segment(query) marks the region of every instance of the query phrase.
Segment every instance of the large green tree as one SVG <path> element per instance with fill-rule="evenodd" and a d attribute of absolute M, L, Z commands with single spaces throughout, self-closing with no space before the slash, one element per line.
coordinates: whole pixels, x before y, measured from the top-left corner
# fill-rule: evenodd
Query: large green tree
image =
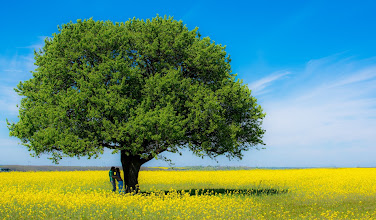
<path fill-rule="evenodd" d="M 31 79 L 20 83 L 15 90 L 22 97 L 18 123 L 9 123 L 10 135 L 20 138 L 23 144 L 36 156 L 46 153 L 52 155 L 51 159 L 56 163 L 64 156 L 75 157 L 98 157 L 107 148 L 120 152 L 125 181 L 128 190 L 137 188 L 140 166 L 163 152 L 178 152 L 182 147 L 187 147 L 198 156 L 208 156 L 212 158 L 223 154 L 231 158 L 242 158 L 242 152 L 263 144 L 262 137 L 265 131 L 260 126 L 265 115 L 248 88 L 231 73 L 230 59 L 223 46 L 216 44 L 207 37 L 201 38 L 197 28 L 190 31 L 182 22 L 170 18 L 158 16 L 150 20 L 131 19 L 124 23 L 113 23 L 109 21 L 79 20 L 62 25 L 52 37 L 45 40 L 43 48 L 35 53 L 35 62 L 36 68 Z"/>

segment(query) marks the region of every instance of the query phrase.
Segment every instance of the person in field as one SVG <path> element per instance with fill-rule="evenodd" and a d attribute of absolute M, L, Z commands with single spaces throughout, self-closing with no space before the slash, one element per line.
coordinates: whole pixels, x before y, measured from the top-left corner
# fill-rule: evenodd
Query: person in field
<path fill-rule="evenodd" d="M 118 168 L 116 168 L 116 175 L 115 173 L 114 177 L 118 182 L 118 187 L 119 193 L 121 193 L 123 189 L 123 181 L 121 177 L 120 169 Z"/>
<path fill-rule="evenodd" d="M 110 182 L 111 182 L 113 187 L 112 191 L 115 192 L 116 192 L 116 182 L 114 177 L 115 173 L 115 167 L 111 167 L 110 171 L 109 172 Z"/>

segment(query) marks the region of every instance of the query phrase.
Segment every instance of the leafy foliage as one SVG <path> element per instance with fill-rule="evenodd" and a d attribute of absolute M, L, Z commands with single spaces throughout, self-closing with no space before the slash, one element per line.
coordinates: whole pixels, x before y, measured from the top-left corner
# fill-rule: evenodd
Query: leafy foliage
<path fill-rule="evenodd" d="M 197 29 L 189 31 L 184 24 L 171 18 L 157 16 L 151 20 L 131 19 L 124 23 L 113 23 L 109 21 L 79 20 L 62 25 L 52 38 L 46 38 L 44 48 L 35 53 L 36 68 L 31 79 L 20 83 L 16 90 L 22 98 L 19 114 L 19 122 L 9 124 L 10 135 L 20 138 L 23 144 L 37 156 L 43 153 L 52 153 L 52 159 L 56 162 L 64 156 L 81 156 L 96 157 L 102 153 L 104 148 L 124 151 L 126 155 L 139 155 L 147 162 L 163 151 L 178 152 L 181 147 L 188 147 L 199 156 L 207 155 L 212 158 L 221 155 L 241 158 L 243 151 L 262 143 L 262 136 L 265 132 L 260 126 L 265 115 L 248 88 L 231 73 L 230 59 L 225 51 L 225 47 L 214 43 L 208 37 L 202 38 Z"/>

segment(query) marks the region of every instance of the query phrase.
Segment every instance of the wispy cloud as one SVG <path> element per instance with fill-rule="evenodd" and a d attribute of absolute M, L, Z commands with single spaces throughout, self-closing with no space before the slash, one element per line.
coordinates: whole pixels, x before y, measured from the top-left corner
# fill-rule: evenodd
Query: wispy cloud
<path fill-rule="evenodd" d="M 344 77 L 344 78 L 337 82 L 332 84 L 333 87 L 338 86 L 343 86 L 355 83 L 364 82 L 362 81 L 371 80 L 371 81 L 375 80 L 376 74 L 376 66 L 370 66 L 372 67 L 367 67 L 358 71 L 352 75 Z"/>
<path fill-rule="evenodd" d="M 32 74 L 29 72 L 35 69 L 34 62 L 34 54 L 22 55 L 15 54 L 14 56 L 10 57 L 1 57 L 0 55 L 0 83 L 4 84 L 13 84 L 30 78 Z"/>
<path fill-rule="evenodd" d="M 9 86 L 0 85 L 0 114 L 1 118 L 5 118 L 11 116 L 16 116 L 18 113 L 18 109 L 17 105 L 20 104 L 21 98 L 16 92 L 15 92 L 13 87 Z"/>
<path fill-rule="evenodd" d="M 20 49 L 29 49 L 27 50 L 20 50 L 16 53 L 11 56 L 0 56 L 0 83 L 5 84 L 12 84 L 17 83 L 21 81 L 29 79 L 31 75 L 30 71 L 33 71 L 35 68 L 34 61 L 35 63 L 33 50 L 37 50 L 43 47 L 46 36 L 39 36 L 37 42 L 33 44 L 28 46 L 18 47 Z"/>
<path fill-rule="evenodd" d="M 255 165 L 266 166 L 376 166 L 374 158 L 368 156 L 376 154 L 376 94 L 376 57 L 362 60 L 351 57 L 344 57 L 344 53 L 309 61 L 303 68 L 298 69 L 293 67 L 288 71 L 273 72 L 248 85 L 252 90 L 266 113 L 263 127 L 266 131 L 264 138 L 266 145 L 266 150 L 258 152 L 252 151 L 246 153 L 245 158 Z"/>
<path fill-rule="evenodd" d="M 5 131 L 5 133 L 0 133 L 0 137 L 6 135 L 4 136 L 8 136 L 8 130 L 6 127 L 5 119 L 8 119 L 12 122 L 16 121 L 19 110 L 20 109 L 16 106 L 20 104 L 21 98 L 14 90 L 17 86 L 20 81 L 24 81 L 30 79 L 32 75 L 31 71 L 35 69 L 34 62 L 34 55 L 32 50 L 18 50 L 14 55 L 8 56 L 1 55 L 0 58 L 0 132 Z M 38 43 L 31 45 L 26 48 L 33 49 L 37 49 L 41 47 L 42 43 L 40 43 L 45 37 L 40 37 Z M 14 145 L 14 142 L 4 142 L 2 139 L 1 141 L 10 145 Z"/>
<path fill-rule="evenodd" d="M 313 161 L 318 159 L 311 156 L 308 152 L 316 151 L 316 153 L 324 155 L 330 152 L 334 154 L 346 148 L 355 151 L 360 148 L 365 155 L 376 151 L 376 112 L 376 61 L 371 59 L 366 61 L 324 59 L 309 62 L 304 69 L 293 74 L 290 80 L 297 84 L 305 85 L 290 89 L 289 94 L 283 99 L 271 99 L 262 101 L 267 116 L 264 124 L 267 131 L 265 138 L 268 146 L 281 149 L 293 146 L 307 153 L 306 155 L 298 155 L 297 151 L 290 154 L 291 157 L 302 157 Z M 340 158 L 333 156 L 333 162 Z M 278 90 L 274 93 L 288 92 Z M 279 77 L 270 77 L 274 79 Z"/>
<path fill-rule="evenodd" d="M 30 72 L 34 67 L 33 60 L 30 55 L 22 56 L 16 55 L 11 58 L 7 59 L 3 57 L 0 57 L 0 115 L 1 119 L 10 118 L 14 118 L 18 113 L 18 108 L 17 106 L 20 102 L 21 98 L 14 90 L 19 82 L 26 80 L 30 78 L 32 74 Z M 1 127 L 6 125 L 1 124 L 0 128 Z"/>
<path fill-rule="evenodd" d="M 272 85 L 272 83 L 278 80 L 285 78 L 286 74 L 287 75 L 291 73 L 287 71 L 280 71 L 278 72 L 272 73 L 272 74 L 258 80 L 248 85 L 248 86 L 252 91 L 254 95 L 259 95 L 267 92 L 269 91 L 265 90 L 268 86 Z"/>
<path fill-rule="evenodd" d="M 35 69 L 34 60 L 34 55 L 32 50 L 25 52 L 25 51 L 17 53 L 10 57 L 4 56 L 0 56 L 0 115 L 2 119 L 8 117 L 12 117 L 18 114 L 18 108 L 15 106 L 20 103 L 21 97 L 18 96 L 14 90 L 14 89 L 20 81 L 24 81 L 29 79 L 33 75 L 29 72 Z M 45 36 L 40 36 L 38 42 L 29 46 L 23 47 L 22 48 L 34 49 L 38 49 L 42 47 Z"/>
<path fill-rule="evenodd" d="M 41 49 L 44 45 L 44 41 L 47 37 L 48 39 L 48 36 L 39 36 L 38 38 L 38 42 L 34 44 L 26 46 L 21 46 L 16 48 L 23 49 L 31 49 L 36 50 Z"/>

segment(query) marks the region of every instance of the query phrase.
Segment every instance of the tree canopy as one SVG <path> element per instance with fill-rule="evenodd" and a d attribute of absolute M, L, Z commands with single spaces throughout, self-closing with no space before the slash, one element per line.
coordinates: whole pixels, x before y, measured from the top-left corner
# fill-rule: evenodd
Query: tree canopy
<path fill-rule="evenodd" d="M 51 159 L 56 162 L 64 156 L 75 157 L 97 157 L 107 148 L 119 151 L 125 157 L 136 156 L 141 165 L 163 152 L 178 152 L 182 147 L 187 147 L 198 156 L 206 155 L 212 158 L 223 154 L 231 158 L 242 158 L 242 152 L 263 144 L 262 137 L 265 131 L 261 127 L 265 114 L 248 87 L 231 72 L 230 59 L 223 46 L 214 42 L 208 37 L 201 37 L 197 27 L 191 31 L 180 21 L 165 17 L 158 16 L 150 20 L 141 20 L 134 18 L 122 23 L 114 23 L 110 21 L 79 20 L 62 25 L 52 37 L 46 38 L 44 46 L 41 50 L 35 52 L 35 62 L 36 68 L 31 79 L 20 83 L 15 90 L 22 98 L 19 113 L 19 122 L 9 124 L 10 135 L 20 138 L 23 144 L 36 156 L 46 153 L 52 155 Z"/>

